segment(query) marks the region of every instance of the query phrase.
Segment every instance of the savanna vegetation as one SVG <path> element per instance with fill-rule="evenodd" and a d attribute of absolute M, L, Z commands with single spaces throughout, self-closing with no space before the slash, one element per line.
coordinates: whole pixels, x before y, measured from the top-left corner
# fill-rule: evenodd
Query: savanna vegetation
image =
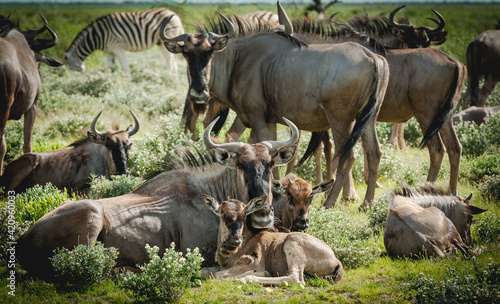
<path fill-rule="evenodd" d="M 309 278 L 304 286 L 294 284 L 271 287 L 227 281 L 197 279 L 199 257 L 194 253 L 188 257 L 179 257 L 170 251 L 161 260 L 154 248 L 147 249 L 155 263 L 143 265 L 144 277 L 108 275 L 107 268 L 116 253 L 100 248 L 97 243 L 92 251 L 82 250 L 81 263 L 94 271 L 79 274 L 90 282 L 87 288 L 75 288 L 74 277 L 60 277 L 67 284 L 49 283 L 32 278 L 18 266 L 15 297 L 8 295 L 7 226 L 6 200 L 1 201 L 0 224 L 1 243 L 0 262 L 0 298 L 7 303 L 129 303 L 167 300 L 194 303 L 248 302 L 252 303 L 369 302 L 462 303 L 466 302 L 500 303 L 500 118 L 493 118 L 480 127 L 464 123 L 455 127 L 463 147 L 458 193 L 463 197 L 473 193 L 472 204 L 489 211 L 475 217 L 472 230 L 474 257 L 465 258 L 456 253 L 442 259 L 423 259 L 418 261 L 387 258 L 383 242 L 383 231 L 388 207 L 387 194 L 402 182 L 412 185 L 425 182 L 429 165 L 428 151 L 416 148 L 422 136 L 416 121 L 410 120 L 406 125 L 405 135 L 409 148 L 395 151 L 388 143 L 392 124 L 378 123 L 378 132 L 384 153 L 379 172 L 380 187 L 376 191 L 376 199 L 371 210 L 365 213 L 357 210 L 360 202 L 339 202 L 332 211 L 321 208 L 324 198 L 316 195 L 309 232 L 331 245 L 346 271 L 341 281 L 335 284 L 323 279 Z M 141 130 L 132 139 L 134 144 L 130 154 L 130 177 L 117 177 L 110 181 L 94 176 L 89 197 L 100 198 L 126 193 L 139 185 L 147 174 L 158 169 L 158 163 L 166 154 L 177 153 L 177 146 L 189 146 L 191 134 L 185 134 L 180 123 L 187 87 L 186 63 L 178 57 L 179 75 L 168 75 L 159 48 L 144 52 L 127 54 L 131 69 L 131 80 L 119 70 L 114 73 L 108 70 L 104 53 L 95 51 L 85 62 L 88 71 L 84 74 L 69 71 L 66 67 L 52 68 L 42 65 L 40 70 L 43 82 L 34 134 L 34 151 L 39 152 L 62 148 L 85 135 L 93 118 L 102 109 L 103 114 L 97 125 L 99 130 L 108 130 L 114 122 L 125 126 L 133 122 L 128 110 L 132 109 L 140 118 Z M 44 53 L 62 60 L 64 50 L 81 29 L 98 16 L 117 11 L 131 11 L 151 8 L 144 5 L 110 6 L 50 5 L 15 6 L 1 5 L 0 14 L 19 20 L 20 29 L 40 28 L 41 24 L 38 13 L 43 14 L 59 37 L 59 44 Z M 484 30 L 493 28 L 500 20 L 500 5 L 409 5 L 401 12 L 416 24 L 434 25 L 425 18 L 434 17 L 430 9 L 437 9 L 446 18 L 447 41 L 440 48 L 465 64 L 465 50 L 469 42 Z M 67 200 L 80 199 L 50 186 L 36 187 L 16 195 L 16 236 L 20 234 L 45 213 Z M 194 24 L 202 22 L 217 11 L 227 14 L 239 14 L 257 10 L 276 10 L 275 6 L 257 5 L 230 5 L 208 6 L 183 5 L 173 8 L 181 17 L 186 31 L 193 32 Z M 328 9 L 327 14 L 340 13 L 334 18 L 344 20 L 356 14 L 387 14 L 396 6 L 388 5 L 352 5 L 336 4 Z M 22 154 L 22 120 L 8 122 L 6 134 L 8 147 L 7 162 Z M 358 159 L 353 168 L 356 190 L 360 196 L 364 193 L 362 149 L 358 143 L 355 149 Z M 165 283 L 165 268 L 179 269 L 179 279 L 189 271 L 191 281 Z M 71 252 L 61 251 L 54 264 L 64 274 L 70 271 L 64 260 L 76 259 Z M 312 159 L 294 172 L 306 180 L 314 177 L 314 164 Z M 449 165 L 445 157 L 437 186 L 443 188 L 448 185 Z M 284 4 L 290 17 L 304 13 L 304 5 Z M 171 289 L 160 289 L 164 284 L 175 284 L 181 297 L 164 297 Z M 500 105 L 500 87 L 487 99 L 487 106 Z M 310 134 L 304 134 L 299 147 L 300 156 L 304 153 Z M 280 131 L 280 139 L 289 136 L 284 126 Z M 193 145 L 202 149 L 203 145 L 198 139 Z M 199 121 L 198 134 L 204 130 Z M 248 136 L 248 130 L 242 137 L 243 142 Z"/>

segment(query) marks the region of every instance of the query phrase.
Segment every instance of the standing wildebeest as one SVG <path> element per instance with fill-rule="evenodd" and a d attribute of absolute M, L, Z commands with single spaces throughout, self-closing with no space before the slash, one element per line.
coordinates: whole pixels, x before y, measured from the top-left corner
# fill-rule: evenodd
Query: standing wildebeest
<path fill-rule="evenodd" d="M 175 169 L 161 174 L 151 179 L 132 192 L 118 197 L 96 200 L 83 200 L 76 202 L 66 202 L 41 218 L 24 234 L 17 241 L 16 256 L 25 269 L 33 274 L 41 276 L 49 276 L 52 272 L 48 259 L 58 247 L 72 248 L 80 243 L 100 241 L 107 247 L 116 247 L 119 251 L 117 266 L 129 266 L 134 267 L 148 261 L 145 245 L 158 246 L 162 252 L 174 242 L 178 250 L 185 252 L 187 248 L 199 248 L 206 265 L 213 265 L 216 246 L 218 220 L 204 205 L 203 194 L 208 194 L 222 201 L 229 196 L 246 201 L 256 197 L 265 196 L 272 200 L 271 186 L 272 170 L 274 166 L 285 164 L 291 159 L 295 151 L 298 138 L 298 130 L 292 123 L 285 119 L 292 130 L 292 137 L 286 142 L 267 141 L 251 145 L 239 142 L 224 144 L 214 144 L 209 137 L 214 123 L 208 126 L 204 134 L 205 145 L 214 152 L 216 163 L 194 168 Z M 274 215 L 269 201 L 264 208 L 250 216 L 251 226 L 256 229 L 266 229 L 272 226 Z"/>
<path fill-rule="evenodd" d="M 468 74 L 468 85 L 462 108 L 465 109 L 470 105 L 483 107 L 488 96 L 490 95 L 498 81 L 500 81 L 500 30 L 488 30 L 482 33 L 469 44 L 466 51 Z M 484 86 L 479 91 L 479 80 L 484 76 Z"/>
<path fill-rule="evenodd" d="M 54 67 L 63 65 L 63 63 L 49 57 L 42 55 L 40 51 L 54 46 L 57 42 L 57 36 L 48 26 L 46 19 L 41 16 L 43 21 L 44 26 L 38 30 L 24 31 L 19 31 L 9 19 L 0 15 L 0 137 L 1 141 L 0 146 L 0 175 L 3 170 L 3 160 L 5 156 L 7 147 L 4 131 L 8 120 L 19 120 L 24 114 L 24 137 L 23 152 L 27 153 L 32 151 L 32 133 L 38 105 L 38 99 L 41 88 L 41 83 L 39 71 L 39 67 L 41 62 Z M 46 30 L 49 32 L 53 39 L 38 39 L 34 37 Z"/>
<path fill-rule="evenodd" d="M 189 97 L 192 103 L 204 104 L 209 97 L 234 110 L 245 126 L 251 128 L 256 141 L 276 138 L 276 123 L 282 123 L 281 117 L 286 116 L 302 130 L 319 131 L 331 128 L 338 157 L 334 161 L 339 163 L 335 182 L 325 204 L 329 207 L 333 206 L 354 160 L 352 148 L 364 131 L 369 162 L 370 174 L 365 200 L 371 201 L 374 196 L 377 173 L 381 154 L 375 128 L 375 119 L 388 82 L 388 65 L 384 58 L 355 43 L 306 46 L 283 32 L 275 32 L 273 27 L 263 23 L 257 33 L 238 24 L 238 32 L 233 23 L 221 15 L 223 22 L 199 34 L 186 34 L 169 38 L 162 30 L 169 22 L 163 24 L 159 32 L 168 50 L 174 53 L 182 53 L 187 60 L 190 79 L 189 88 Z M 355 189 L 346 189 L 351 194 Z"/>
<path fill-rule="evenodd" d="M 465 81 L 465 67 L 457 60 L 439 50 L 424 48 L 418 49 L 387 49 L 386 58 L 389 64 L 390 76 L 386 93 L 377 120 L 383 122 L 404 122 L 414 116 L 418 122 L 424 135 L 421 146 L 428 146 L 430 157 L 430 165 L 428 177 L 428 182 L 436 182 L 445 151 L 444 145 L 449 156 L 450 164 L 450 191 L 455 193 L 458 183 L 458 175 L 461 151 L 461 146 L 455 133 L 451 119 L 451 115 L 460 97 L 461 90 Z M 323 24 L 311 21 L 295 23 L 294 27 L 298 29 L 294 35 L 303 41 L 310 43 L 336 43 L 339 34 L 344 40 L 357 33 L 351 31 L 340 24 L 342 32 L 337 32 L 333 24 Z M 331 178 L 331 175 L 327 174 L 327 178 Z M 327 36 L 321 33 L 329 33 Z"/>
<path fill-rule="evenodd" d="M 178 35 L 184 32 L 181 20 L 175 13 L 169 10 L 160 8 L 143 11 L 122 13 L 114 13 L 100 17 L 79 32 L 70 45 L 64 54 L 66 63 L 71 70 L 80 71 L 85 71 L 84 59 L 96 50 L 101 50 L 106 53 L 108 61 L 109 68 L 115 70 L 115 56 L 119 60 L 123 71 L 130 77 L 130 69 L 126 59 L 125 51 L 139 52 L 147 50 L 160 43 L 158 35 L 158 28 L 162 22 L 168 18 L 172 18 L 166 31 L 172 35 Z M 161 47 L 162 54 L 165 58 L 168 71 L 172 73 L 177 73 L 177 65 L 173 55 Z"/>
<path fill-rule="evenodd" d="M 499 106 L 489 107 L 480 107 L 472 106 L 458 113 L 453 115 L 453 123 L 455 124 L 461 121 L 469 121 L 473 122 L 478 125 L 483 124 L 489 116 L 496 115 L 500 113 L 500 104 Z"/>
<path fill-rule="evenodd" d="M 109 179 L 111 175 L 120 174 L 129 174 L 127 167 L 129 150 L 132 144 L 129 139 L 139 130 L 139 122 L 135 114 L 130 111 L 134 119 L 135 127 L 130 126 L 125 130 L 112 130 L 105 132 L 99 132 L 95 126 L 102 111 L 93 120 L 90 127 L 92 132 L 88 132 L 88 138 L 80 140 L 70 145 L 71 149 L 62 149 L 39 153 L 27 153 L 9 163 L 6 167 L 4 174 L 0 178 L 0 187 L 18 192 L 22 192 L 35 185 L 44 185 L 49 182 L 61 190 L 65 188 L 72 192 L 84 192 L 89 189 L 89 183 L 92 175 L 103 175 Z"/>
<path fill-rule="evenodd" d="M 222 270 L 204 269 L 204 275 L 210 275 L 220 278 L 230 278 L 241 277 L 240 282 L 252 282 L 266 284 L 279 284 L 285 282 L 292 282 L 305 284 L 304 273 L 328 278 L 338 282 L 341 278 L 343 273 L 342 264 L 336 257 L 331 247 L 315 237 L 311 235 L 299 232 L 288 233 L 263 231 L 256 233 L 247 228 L 245 224 L 245 218 L 262 207 L 267 198 L 263 197 L 254 198 L 246 205 L 239 200 L 229 199 L 219 204 L 217 200 L 212 197 L 205 195 L 205 205 L 220 218 L 219 229 L 217 239 L 217 248 L 216 259 Z M 256 276 L 254 275 L 268 272 L 273 278 Z"/>
<path fill-rule="evenodd" d="M 275 227 L 293 231 L 303 231 L 309 227 L 309 213 L 312 200 L 316 194 L 328 191 L 333 184 L 333 180 L 322 183 L 314 187 L 311 186 L 311 183 L 298 177 L 292 173 L 285 176 L 278 181 L 273 182 L 273 206 L 276 220 L 275 221 Z"/>

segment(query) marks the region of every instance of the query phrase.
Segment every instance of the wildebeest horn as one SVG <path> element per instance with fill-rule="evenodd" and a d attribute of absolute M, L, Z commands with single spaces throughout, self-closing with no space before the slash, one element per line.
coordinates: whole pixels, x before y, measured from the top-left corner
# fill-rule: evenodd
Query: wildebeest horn
<path fill-rule="evenodd" d="M 100 136 L 100 137 L 104 137 L 105 135 L 105 133 L 96 130 L 96 123 L 98 119 L 102 113 L 102 109 L 94 119 L 91 124 L 90 128 L 91 132 L 96 134 Z"/>
<path fill-rule="evenodd" d="M 287 14 L 281 5 L 279 1 L 277 1 L 278 13 L 279 20 L 279 24 L 284 25 L 285 29 L 285 31 L 287 34 L 292 35 L 293 33 L 293 27 L 291 22 Z"/>
<path fill-rule="evenodd" d="M 132 136 L 137 133 L 140 127 L 140 125 L 137 117 L 133 111 L 129 109 L 130 112 L 133 117 L 134 121 L 134 129 L 130 131 L 129 132 L 127 128 L 127 132 L 129 133 L 129 136 Z"/>
<path fill-rule="evenodd" d="M 426 18 L 433 21 L 439 26 L 434 29 L 433 29 L 426 27 L 426 28 L 432 32 L 439 32 L 443 30 L 445 26 L 445 22 L 444 18 L 436 11 L 437 10 L 431 9 L 437 16 L 440 19 L 438 20 L 437 20 L 433 18 Z"/>
<path fill-rule="evenodd" d="M 470 201 L 470 200 L 472 197 L 472 192 L 466 199 L 466 200 Z"/>
<path fill-rule="evenodd" d="M 220 116 L 216 118 L 206 127 L 203 138 L 205 144 L 207 148 L 211 149 L 222 148 L 220 149 L 225 149 L 230 152 L 236 153 L 239 149 L 240 147 L 244 145 L 244 143 L 238 142 L 219 144 L 215 144 L 211 139 L 211 131 L 216 122 L 219 120 Z"/>
<path fill-rule="evenodd" d="M 235 36 L 235 30 L 234 25 L 229 19 L 219 12 L 218 13 L 220 17 L 221 17 L 228 29 L 227 35 L 231 38 Z"/>
<path fill-rule="evenodd" d="M 390 25 L 398 27 L 401 27 L 402 25 L 394 21 L 394 17 L 397 12 L 406 6 L 407 5 L 402 5 L 391 12 L 389 16 L 389 21 Z"/>
<path fill-rule="evenodd" d="M 166 36 L 165 31 L 165 29 L 170 20 L 172 19 L 174 15 L 172 15 L 164 21 L 163 22 L 160 27 L 159 29 L 159 33 L 160 39 L 164 42 L 178 42 L 186 40 L 191 34 L 188 33 L 182 34 L 176 37 L 171 38 L 171 37 Z"/>
<path fill-rule="evenodd" d="M 290 127 L 291 131 L 291 138 L 287 141 L 267 141 L 261 142 L 261 144 L 266 145 L 270 151 L 275 151 L 283 147 L 295 144 L 298 142 L 299 138 L 299 131 L 297 127 L 289 120 L 284 117 L 282 119 L 284 120 L 286 124 Z"/>

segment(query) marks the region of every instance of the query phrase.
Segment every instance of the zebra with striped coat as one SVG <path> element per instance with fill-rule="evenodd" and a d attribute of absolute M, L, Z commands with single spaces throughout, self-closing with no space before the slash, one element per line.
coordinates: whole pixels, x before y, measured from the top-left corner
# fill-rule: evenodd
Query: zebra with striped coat
<path fill-rule="evenodd" d="M 70 70 L 85 72 L 84 60 L 95 50 L 101 50 L 106 53 L 109 67 L 113 70 L 115 69 L 115 58 L 118 58 L 122 69 L 130 77 L 130 69 L 125 56 L 125 51 L 139 52 L 149 49 L 155 45 L 162 44 L 157 32 L 162 22 L 173 15 L 166 29 L 169 35 L 175 36 L 184 33 L 183 25 L 179 17 L 170 10 L 159 8 L 144 11 L 115 13 L 100 17 L 79 32 L 70 45 L 64 53 L 66 63 Z M 166 61 L 168 71 L 172 73 L 177 73 L 177 66 L 173 54 L 167 51 L 165 47 L 161 45 L 160 49 Z"/>

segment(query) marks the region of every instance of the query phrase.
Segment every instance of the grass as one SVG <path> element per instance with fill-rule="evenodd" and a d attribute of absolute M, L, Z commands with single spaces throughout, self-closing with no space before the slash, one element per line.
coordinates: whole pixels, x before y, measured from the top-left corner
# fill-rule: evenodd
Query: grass
<path fill-rule="evenodd" d="M 108 130 L 114 122 L 125 128 L 132 122 L 128 109 L 132 109 L 139 117 L 141 129 L 133 139 L 134 143 L 130 157 L 132 176 L 143 177 L 160 157 L 175 150 L 176 145 L 187 146 L 189 135 L 184 135 L 179 124 L 187 88 L 186 63 L 179 59 L 179 75 L 169 75 L 165 70 L 164 60 L 158 47 L 146 52 L 126 54 L 133 74 L 130 80 L 121 72 L 110 73 L 103 52 L 95 52 L 86 60 L 87 74 L 68 71 L 66 67 L 56 69 L 41 65 L 42 87 L 34 137 L 34 150 L 41 152 L 60 148 L 85 135 L 92 119 L 102 108 L 103 114 L 98 123 L 98 130 Z M 321 302 L 348 303 L 359 302 L 378 303 L 409 302 L 414 300 L 417 291 L 405 289 L 404 285 L 422 273 L 437 280 L 442 280 L 447 268 L 471 269 L 474 261 L 455 255 L 447 258 L 417 261 L 391 259 L 385 256 L 382 235 L 374 233 L 366 242 L 373 242 L 381 252 L 373 261 L 362 266 L 347 268 L 343 278 L 337 285 L 316 277 L 308 279 L 306 286 L 295 285 L 271 287 L 227 281 L 205 280 L 200 287 L 189 289 L 182 299 L 183 303 L 214 303 L 229 302 L 252 303 L 317 303 Z M 60 44 L 44 53 L 59 59 L 63 58 L 62 54 L 78 31 L 98 16 L 115 11 L 131 11 L 145 9 L 150 6 L 129 5 L 125 6 L 70 6 L 56 5 L 12 6 L 2 5 L 0 13 L 18 18 L 22 29 L 41 27 L 37 12 L 42 13 L 59 36 Z M 82 293 L 61 291 L 54 285 L 29 277 L 23 270 L 18 269 L 16 297 L 9 297 L 5 288 L 0 289 L 0 298 L 12 303 L 136 303 L 132 294 L 120 289 L 117 279 L 111 279 Z M 465 49 L 468 43 L 481 32 L 494 26 L 500 13 L 500 5 L 433 5 L 447 20 L 448 40 L 439 48 L 465 63 Z M 389 124 L 378 124 L 385 156 L 379 180 L 383 188 L 376 188 L 376 199 L 382 198 L 401 181 L 417 183 L 426 180 L 429 159 L 428 151 L 410 147 L 405 150 L 394 150 L 387 145 Z M 242 6 L 221 5 L 217 6 L 185 6 L 181 15 L 186 31 L 192 32 L 196 23 L 219 10 L 226 14 L 234 13 L 239 14 L 261 9 L 275 11 L 275 6 L 246 5 Z M 482 196 L 477 185 L 461 177 L 458 191 L 463 197 L 473 192 L 473 204 L 489 210 L 495 216 L 500 216 L 500 201 Z M 371 15 L 388 12 L 396 7 L 385 5 L 365 5 L 359 6 L 338 4 L 327 10 L 327 16 L 338 10 L 337 19 L 344 20 L 356 14 L 367 13 Z M 9 121 L 7 135 L 8 161 L 21 154 L 22 123 Z M 369 221 L 368 215 L 357 211 L 360 202 L 338 202 L 335 209 L 355 225 Z M 427 17 L 433 17 L 429 5 L 411 5 L 400 11 L 415 23 L 429 25 Z M 496 263 L 500 263 L 500 246 L 497 242 L 479 244 L 487 249 L 476 258 L 481 265 L 486 265 L 490 258 Z M 359 144 L 355 149 L 358 156 L 355 166 L 355 184 L 357 192 L 361 197 L 366 190 L 362 177 L 363 164 Z M 314 178 L 314 162 L 312 158 L 302 167 L 295 172 L 304 179 Z M 446 155 L 438 182 L 441 187 L 447 187 L 449 172 L 448 160 Z M 290 16 L 301 14 L 304 6 L 284 5 Z M 0 286 L 7 286 L 7 267 L 0 265 Z M 500 88 L 496 88 L 487 105 L 500 104 Z M 306 131 L 300 145 L 300 153 L 304 151 L 309 135 Z M 318 194 L 313 203 L 316 208 L 322 205 L 324 197 Z M 282 139 L 289 135 L 286 127 L 280 126 L 278 130 Z M 204 130 L 200 121 L 197 126 L 199 134 Z M 231 113 L 226 129 L 235 116 Z M 242 138 L 248 138 L 248 130 Z"/>

